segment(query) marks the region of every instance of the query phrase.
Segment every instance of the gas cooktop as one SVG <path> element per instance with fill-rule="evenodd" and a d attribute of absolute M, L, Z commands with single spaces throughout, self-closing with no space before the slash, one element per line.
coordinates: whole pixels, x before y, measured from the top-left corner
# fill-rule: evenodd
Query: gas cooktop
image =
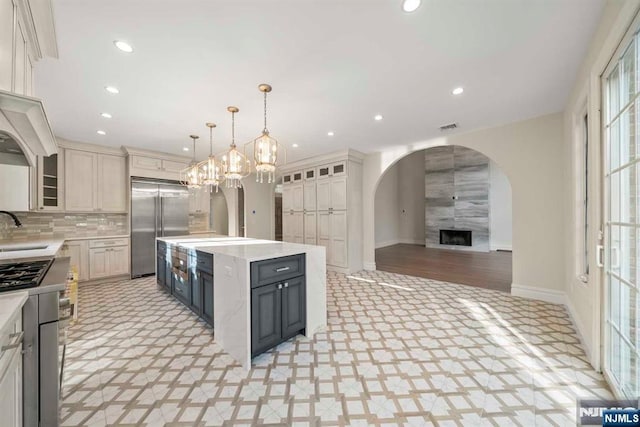
<path fill-rule="evenodd" d="M 40 283 L 53 261 L 53 259 L 49 260 L 29 261 L 17 263 L 0 264 L 0 292 L 36 287 Z"/>

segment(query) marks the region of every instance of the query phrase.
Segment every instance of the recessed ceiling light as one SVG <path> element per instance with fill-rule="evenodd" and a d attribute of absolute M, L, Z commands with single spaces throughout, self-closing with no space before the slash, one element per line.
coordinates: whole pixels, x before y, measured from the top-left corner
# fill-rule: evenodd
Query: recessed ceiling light
<path fill-rule="evenodd" d="M 332 131 L 330 131 L 326 134 L 329 136 L 334 136 L 334 132 Z"/>
<path fill-rule="evenodd" d="M 404 0 L 402 6 L 403 10 L 406 12 L 413 12 L 418 9 L 421 3 L 421 0 Z"/>
<path fill-rule="evenodd" d="M 293 144 L 292 145 L 293 148 L 298 148 L 299 146 L 299 145 L 295 143 Z"/>
<path fill-rule="evenodd" d="M 109 92 L 110 93 L 114 94 L 118 94 L 119 93 L 119 89 L 113 86 L 105 86 L 105 90 Z"/>
<path fill-rule="evenodd" d="M 118 40 L 114 41 L 115 46 L 122 51 L 128 53 L 132 53 L 133 51 L 133 47 L 128 43 L 124 41 Z"/>
<path fill-rule="evenodd" d="M 459 95 L 463 93 L 464 91 L 465 90 L 461 87 L 456 87 L 456 88 L 452 90 L 452 94 L 455 95 Z"/>
<path fill-rule="evenodd" d="M 106 132 L 102 130 L 99 130 L 98 129 L 97 134 L 102 135 L 106 135 Z"/>
<path fill-rule="evenodd" d="M 183 147 L 183 151 L 188 152 L 189 150 L 189 148 L 187 147 Z"/>
<path fill-rule="evenodd" d="M 383 116 L 379 114 L 374 116 L 374 120 L 379 121 L 381 121 L 383 118 Z"/>
<path fill-rule="evenodd" d="M 112 115 L 108 113 L 105 112 L 100 115 L 104 118 L 106 118 L 111 119 L 112 117 Z"/>

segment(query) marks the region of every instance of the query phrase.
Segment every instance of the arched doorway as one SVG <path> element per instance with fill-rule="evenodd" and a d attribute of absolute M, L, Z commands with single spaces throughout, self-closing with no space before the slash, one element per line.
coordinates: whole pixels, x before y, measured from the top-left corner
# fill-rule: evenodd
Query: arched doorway
<path fill-rule="evenodd" d="M 497 164 L 480 152 L 461 146 L 447 145 L 416 151 L 403 157 L 385 171 L 375 190 L 375 267 L 380 270 L 500 290 L 510 292 L 512 278 L 511 239 L 511 188 L 507 177 Z"/>
<path fill-rule="evenodd" d="M 210 201 L 210 230 L 214 233 L 224 235 L 228 235 L 229 229 L 229 214 L 227 201 L 224 192 L 219 190 L 220 191 L 212 191 Z"/>

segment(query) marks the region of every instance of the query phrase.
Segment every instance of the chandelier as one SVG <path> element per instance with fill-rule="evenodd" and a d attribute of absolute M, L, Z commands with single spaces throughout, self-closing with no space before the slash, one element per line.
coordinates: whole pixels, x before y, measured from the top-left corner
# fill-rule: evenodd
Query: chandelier
<path fill-rule="evenodd" d="M 261 84 L 257 87 L 264 95 L 264 127 L 261 135 L 248 144 L 253 143 L 253 154 L 256 172 L 256 182 L 265 183 L 265 175 L 268 183 L 274 182 L 274 178 L 277 162 L 279 145 L 277 140 L 270 136 L 267 127 L 267 95 L 273 88 L 268 84 Z"/>
<path fill-rule="evenodd" d="M 240 180 L 247 176 L 251 173 L 251 164 L 244 154 L 241 153 L 237 150 L 235 142 L 235 113 L 239 112 L 238 108 L 230 105 L 227 109 L 232 115 L 232 141 L 229 150 L 223 154 L 221 163 L 223 175 L 227 183 L 227 188 L 239 188 L 241 184 Z"/>
<path fill-rule="evenodd" d="M 197 189 L 202 185 L 203 175 L 198 163 L 196 160 L 195 144 L 199 136 L 195 135 L 190 135 L 193 141 L 193 157 L 192 161 L 188 167 L 184 169 L 180 172 L 180 180 L 181 184 L 186 186 L 190 189 Z"/>
<path fill-rule="evenodd" d="M 210 154 L 208 158 L 201 162 L 198 165 L 203 177 L 201 184 L 210 187 L 209 189 L 212 190 L 214 185 L 217 193 L 220 184 L 224 181 L 224 177 L 221 171 L 222 167 L 220 163 L 213 154 L 213 129 L 217 125 L 209 122 L 205 124 L 209 128 L 210 134 Z"/>

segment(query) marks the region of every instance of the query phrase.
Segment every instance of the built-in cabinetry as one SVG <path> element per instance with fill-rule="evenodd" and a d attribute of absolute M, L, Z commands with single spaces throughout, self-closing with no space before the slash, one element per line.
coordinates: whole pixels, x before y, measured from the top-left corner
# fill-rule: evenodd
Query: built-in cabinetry
<path fill-rule="evenodd" d="M 210 190 L 208 186 L 204 186 L 197 189 L 189 189 L 189 213 L 198 214 L 208 214 L 210 211 L 211 195 Z"/>
<path fill-rule="evenodd" d="M 129 176 L 163 179 L 178 181 L 180 178 L 180 171 L 187 167 L 190 161 L 187 157 L 171 156 L 161 153 L 151 151 L 134 149 L 127 146 L 125 149 L 128 155 Z"/>
<path fill-rule="evenodd" d="M 348 149 L 348 151 L 326 156 L 315 161 L 304 161 L 287 167 L 283 172 L 283 240 L 288 242 L 323 245 L 327 250 L 327 266 L 346 272 L 356 271 L 362 268 L 362 233 L 360 220 L 362 213 L 362 154 Z"/>
<path fill-rule="evenodd" d="M 305 254 L 300 254 L 261 261 L 251 262 L 251 353 L 252 357 L 259 354 L 304 331 L 306 323 L 305 266 Z"/>
<path fill-rule="evenodd" d="M 8 315 L 8 320 L 6 324 L 0 326 L 0 414 L 2 414 L 2 425 L 11 426 L 22 426 L 23 416 L 23 364 L 22 355 L 23 345 L 22 306 L 15 307 L 13 314 Z"/>
<path fill-rule="evenodd" d="M 126 159 L 122 156 L 72 149 L 65 149 L 65 211 L 92 212 L 127 212 L 127 206 Z"/>
<path fill-rule="evenodd" d="M 77 270 L 79 281 L 103 279 L 104 278 L 126 275 L 130 273 L 129 254 L 129 238 L 121 238 L 94 239 L 88 240 L 74 240 L 66 241 L 62 248 L 61 255 L 70 257 L 70 266 Z"/>
<path fill-rule="evenodd" d="M 208 324 L 213 326 L 213 305 L 214 301 L 213 290 L 213 255 L 198 251 L 194 249 L 187 249 L 182 247 L 168 245 L 162 241 L 157 241 L 156 245 L 157 255 L 156 280 L 159 287 L 172 295 L 183 304 L 188 307 Z"/>
<path fill-rule="evenodd" d="M 37 176 L 37 207 L 39 211 L 59 211 L 64 210 L 64 150 L 60 148 L 58 154 L 46 157 L 38 156 L 38 161 L 36 170 Z"/>
<path fill-rule="evenodd" d="M 47 0 L 40 1 L 26 0 L 17 1 L 13 0 L 0 0 L 0 90 L 16 93 L 22 95 L 33 96 L 33 70 L 35 62 L 45 56 L 57 57 L 57 47 L 54 28 L 51 2 Z"/>

